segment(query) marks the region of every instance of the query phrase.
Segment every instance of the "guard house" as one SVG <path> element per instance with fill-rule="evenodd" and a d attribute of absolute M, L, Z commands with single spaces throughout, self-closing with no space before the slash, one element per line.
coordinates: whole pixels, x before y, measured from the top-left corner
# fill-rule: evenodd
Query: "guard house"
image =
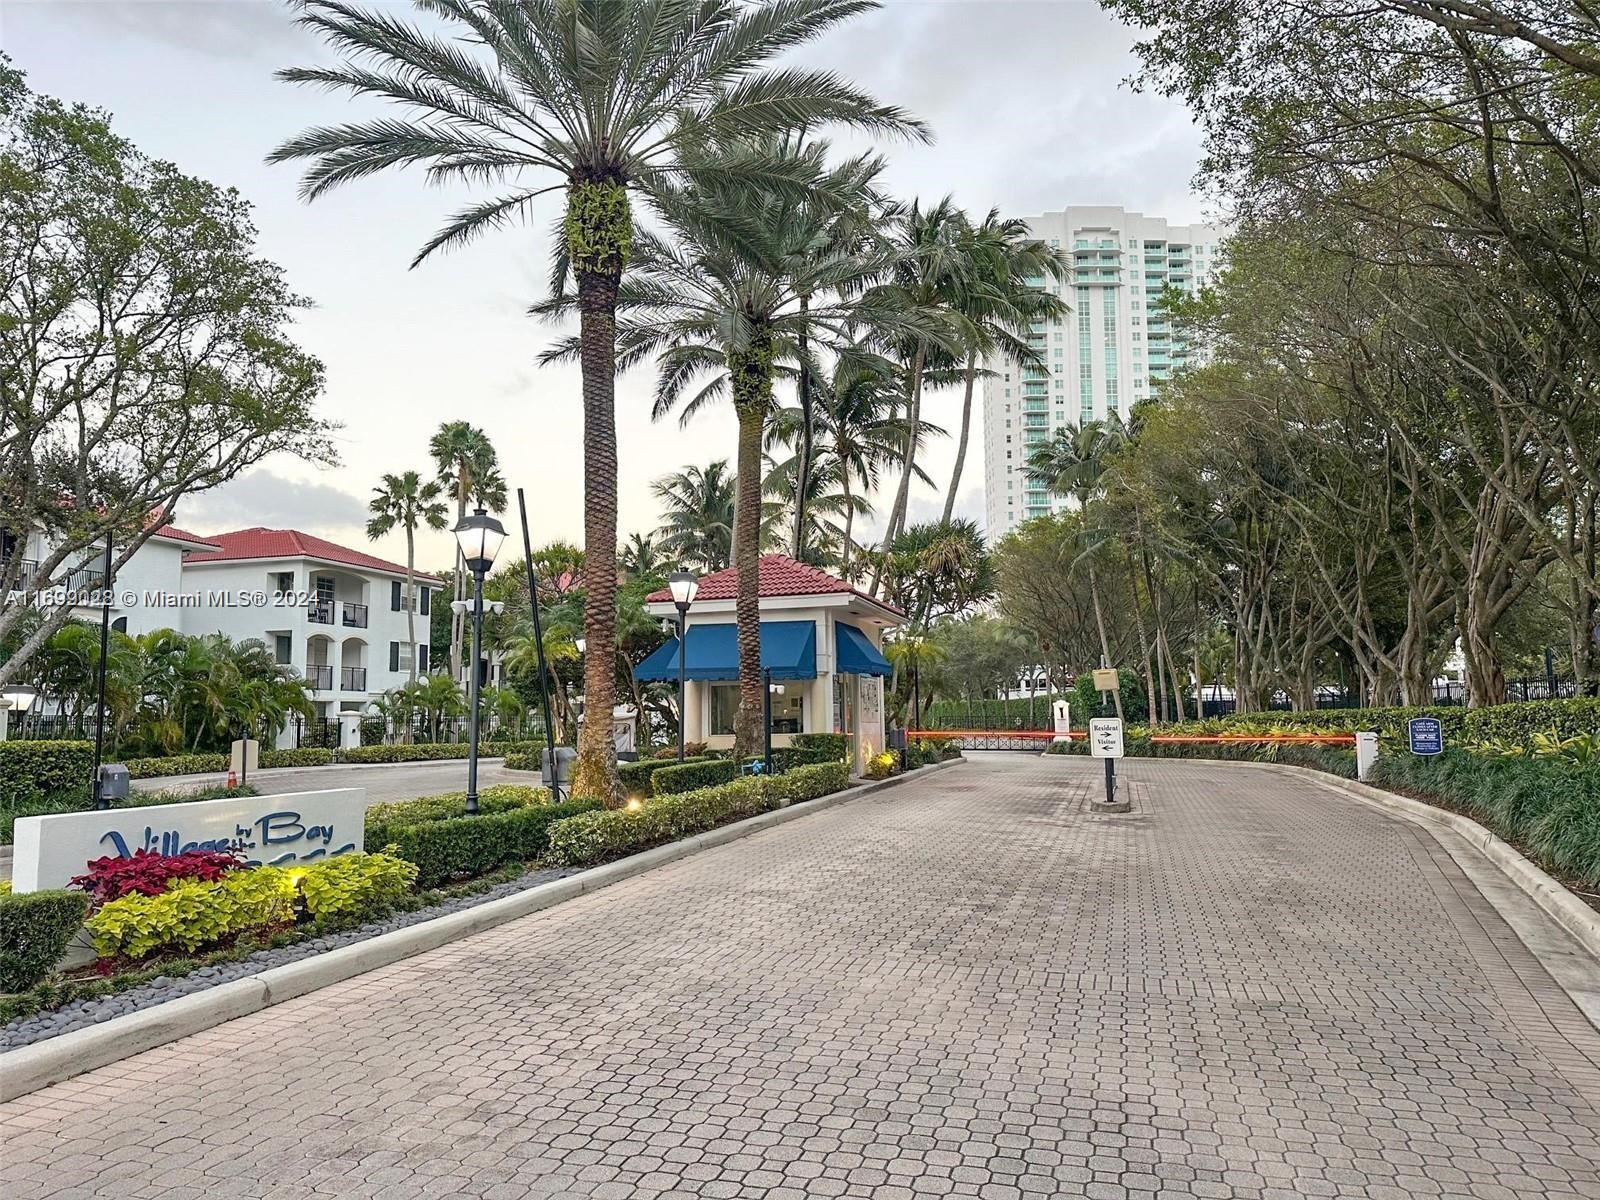
<path fill-rule="evenodd" d="M 799 732 L 842 732 L 852 737 L 854 769 L 859 771 L 865 757 L 885 747 L 884 686 L 891 669 L 881 650 L 884 632 L 903 623 L 905 614 L 890 604 L 871 598 L 845 581 L 784 555 L 770 554 L 759 558 L 761 666 L 771 677 L 773 745 L 784 746 Z M 738 701 L 738 663 L 735 614 L 738 572 L 732 568 L 704 576 L 686 618 L 686 740 L 731 749 Z M 675 637 L 643 661 L 634 672 L 639 680 L 677 683 L 679 646 Z M 645 608 L 651 615 L 676 621 L 678 614 L 668 589 L 648 595 Z"/>

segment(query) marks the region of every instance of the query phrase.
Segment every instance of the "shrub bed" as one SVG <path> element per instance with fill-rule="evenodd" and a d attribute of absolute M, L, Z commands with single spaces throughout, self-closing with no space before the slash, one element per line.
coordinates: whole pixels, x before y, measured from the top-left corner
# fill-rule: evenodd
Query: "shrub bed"
<path fill-rule="evenodd" d="M 657 771 L 682 765 L 699 764 L 711 760 L 704 756 L 685 757 L 683 764 L 679 764 L 675 757 L 667 759 L 653 758 L 618 764 L 618 773 L 624 792 L 628 794 L 650 794 L 652 790 L 652 778 Z"/>
<path fill-rule="evenodd" d="M 100 905 L 85 921 L 97 953 L 106 960 L 137 960 L 172 950 L 192 951 L 229 942 L 241 936 L 267 934 L 294 924 L 297 893 L 303 899 L 307 914 L 321 928 L 336 928 L 386 915 L 411 889 L 418 875 L 416 866 L 386 853 L 338 856 L 303 866 L 286 867 L 266 866 L 228 871 L 216 880 L 175 879 L 159 894 L 131 893 Z"/>
<path fill-rule="evenodd" d="M 731 759 L 707 759 L 695 762 L 675 763 L 658 768 L 650 777 L 653 793 L 658 796 L 680 793 L 728 782 L 737 778 L 740 772 L 739 764 Z"/>
<path fill-rule="evenodd" d="M 1405 754 L 1381 755 L 1369 782 L 1468 815 L 1513 843 L 1548 870 L 1589 888 L 1600 887 L 1600 765 L 1576 766 L 1555 760 L 1523 757 L 1495 757 L 1448 749 L 1444 754 L 1428 757 Z"/>
<path fill-rule="evenodd" d="M 1234 761 L 1272 762 L 1309 767 L 1347 778 L 1356 778 L 1355 751 L 1346 747 L 1297 744 L 1159 744 L 1150 742 L 1148 731 L 1140 727 L 1130 727 L 1124 739 L 1125 753 L 1130 757 L 1145 757 Z M 1052 743 L 1046 753 L 1088 756 L 1090 747 L 1082 739 L 1068 743 Z"/>
<path fill-rule="evenodd" d="M 0 992 L 20 992 L 34 987 L 51 974 L 64 953 L 70 940 L 82 925 L 88 906 L 88 898 L 80 893 L 61 889 L 20 894 L 0 893 Z"/>
<path fill-rule="evenodd" d="M 387 763 L 463 759 L 469 757 L 470 747 L 468 743 L 445 743 L 379 744 L 338 751 L 338 761 L 350 763 Z M 480 757 L 496 757 L 510 754 L 531 755 L 536 762 L 543 747 L 543 741 L 481 742 L 479 748 Z"/>
<path fill-rule="evenodd" d="M 781 776 L 751 776 L 687 792 L 659 795 L 635 809 L 598 810 L 558 822 L 549 832 L 550 859 L 563 865 L 578 866 L 592 864 L 688 836 L 789 803 L 816 798 L 843 789 L 848 783 L 848 770 L 842 762 L 800 767 Z"/>
<path fill-rule="evenodd" d="M 305 747 L 305 748 L 262 750 L 259 755 L 259 767 L 263 769 L 286 767 L 310 767 L 330 765 L 336 761 L 336 752 L 330 749 Z"/>
<path fill-rule="evenodd" d="M 479 875 L 513 862 L 527 862 L 547 856 L 550 828 L 555 822 L 601 807 L 598 800 L 573 800 L 551 805 L 547 790 L 521 785 L 499 785 L 480 792 L 478 816 L 464 816 L 465 792 L 455 792 L 408 801 L 372 806 L 368 809 L 364 843 L 369 852 L 381 847 L 418 866 L 418 886 L 431 887 L 449 880 Z"/>

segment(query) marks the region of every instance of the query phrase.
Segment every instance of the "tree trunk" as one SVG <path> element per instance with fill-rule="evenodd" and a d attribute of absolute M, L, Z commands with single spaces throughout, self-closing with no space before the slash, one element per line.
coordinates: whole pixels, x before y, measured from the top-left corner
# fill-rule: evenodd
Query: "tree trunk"
<path fill-rule="evenodd" d="M 623 263 L 617 260 L 614 270 L 579 271 L 580 351 L 584 421 L 585 593 L 585 699 L 588 718 L 581 726 L 572 781 L 572 795 L 602 799 L 608 806 L 617 804 L 620 793 L 611 723 L 614 695 L 617 601 L 617 457 L 615 411 L 616 296 Z"/>
<path fill-rule="evenodd" d="M 956 453 L 941 521 L 948 524 L 952 517 L 969 441 L 973 396 L 977 369 L 976 355 L 969 353 L 965 368 L 964 395 L 961 424 Z"/>
<path fill-rule="evenodd" d="M 1093 607 L 1102 655 L 1102 665 L 1109 667 L 1114 665 L 1111 660 L 1110 651 L 1097 576 L 1091 561 L 1088 567 L 1089 580 Z M 1120 720 L 1124 717 L 1120 688 L 1120 677 L 1118 686 L 1113 692 L 1114 703 L 1117 716 Z"/>
<path fill-rule="evenodd" d="M 462 645 L 465 631 L 465 614 L 458 610 L 459 606 L 453 606 L 451 620 L 450 670 L 452 679 L 460 683 L 464 682 Z M 454 575 L 454 600 L 460 601 L 466 598 L 465 582 L 466 574 L 464 557 L 458 544 L 456 551 Z M 466 515 L 467 497 L 464 485 L 464 473 L 458 469 L 457 500 L 457 526 L 461 524 Z"/>
<path fill-rule="evenodd" d="M 798 398 L 801 415 L 801 434 L 799 450 L 791 553 L 795 559 L 804 559 L 805 515 L 812 471 L 814 451 L 808 359 L 808 337 L 804 321 L 809 308 L 810 295 L 800 295 L 799 302 L 802 323 L 798 339 L 799 362 Z"/>
<path fill-rule="evenodd" d="M 920 414 L 920 403 L 925 352 L 920 342 L 914 354 L 909 376 L 907 421 L 904 470 L 889 517 L 880 560 L 876 568 L 870 591 L 875 595 L 879 594 L 890 549 L 903 524 L 908 504 L 909 490 L 914 471 L 914 462 Z"/>
<path fill-rule="evenodd" d="M 759 575 L 762 480 L 762 447 L 765 422 L 771 406 L 771 355 L 769 344 L 758 339 L 750 352 L 731 358 L 729 366 L 738 422 L 736 481 L 737 495 L 734 528 L 734 562 L 738 579 L 736 605 L 739 699 L 735 720 L 735 757 L 740 760 L 760 753 L 763 746 L 764 685 L 761 673 Z"/>
<path fill-rule="evenodd" d="M 841 459 L 842 466 L 841 483 L 845 504 L 845 513 L 843 531 L 843 544 L 841 549 L 840 576 L 849 583 L 852 579 L 850 572 L 854 513 L 849 464 Z"/>

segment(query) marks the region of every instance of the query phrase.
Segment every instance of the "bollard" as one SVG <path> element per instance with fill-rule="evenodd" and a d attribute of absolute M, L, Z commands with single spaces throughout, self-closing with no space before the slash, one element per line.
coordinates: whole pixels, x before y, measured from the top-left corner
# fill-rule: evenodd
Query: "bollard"
<path fill-rule="evenodd" d="M 1356 732 L 1356 742 L 1357 780 L 1365 781 L 1378 760 L 1378 734 L 1374 732 Z"/>

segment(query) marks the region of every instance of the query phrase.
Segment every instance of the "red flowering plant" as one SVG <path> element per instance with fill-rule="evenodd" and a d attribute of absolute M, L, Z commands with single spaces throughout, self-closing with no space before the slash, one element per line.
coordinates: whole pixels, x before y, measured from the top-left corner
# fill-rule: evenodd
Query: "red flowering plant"
<path fill-rule="evenodd" d="M 88 872 L 72 879 L 69 885 L 88 892 L 96 906 L 132 894 L 157 895 L 163 893 L 173 881 L 185 878 L 214 883 L 228 872 L 247 865 L 239 853 L 228 851 L 195 850 L 169 855 L 139 848 L 130 857 L 108 856 L 88 862 Z"/>

